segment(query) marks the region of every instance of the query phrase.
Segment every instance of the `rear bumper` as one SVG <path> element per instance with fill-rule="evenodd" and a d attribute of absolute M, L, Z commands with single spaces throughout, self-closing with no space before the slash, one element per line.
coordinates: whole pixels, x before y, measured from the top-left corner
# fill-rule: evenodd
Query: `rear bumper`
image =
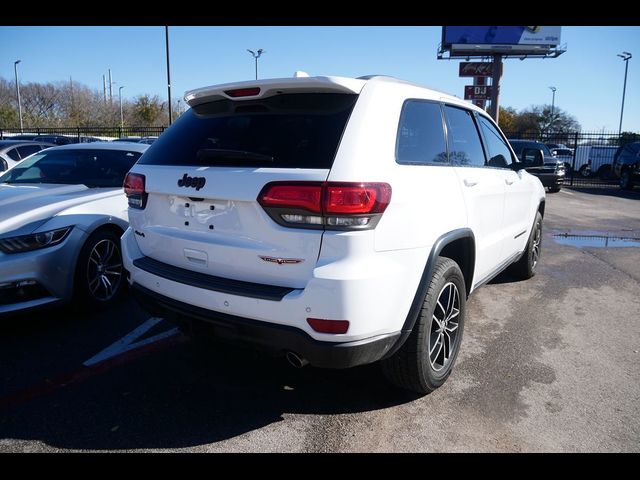
<path fill-rule="evenodd" d="M 134 282 L 132 289 L 133 295 L 141 306 L 154 316 L 159 316 L 178 323 L 193 321 L 204 322 L 211 326 L 215 335 L 228 340 L 244 343 L 280 353 L 291 351 L 308 360 L 311 365 L 324 368 L 346 368 L 371 363 L 381 359 L 388 353 L 398 340 L 400 332 L 347 342 L 325 342 L 313 339 L 305 332 L 295 327 L 258 321 L 213 311 L 181 302 L 154 292 Z"/>
<path fill-rule="evenodd" d="M 290 327 L 303 332 L 316 341 L 327 343 L 354 342 L 399 332 L 402 328 L 415 294 L 415 286 L 419 283 L 428 250 L 411 249 L 356 255 L 349 255 L 336 248 L 329 249 L 330 239 L 324 241 L 328 257 L 319 260 L 304 288 L 277 287 L 217 277 L 214 267 L 201 274 L 158 262 L 145 261 L 130 227 L 122 237 L 123 264 L 129 275 L 128 280 L 130 285 L 136 284 L 164 297 L 211 312 L 217 312 L 266 324 Z M 348 331 L 343 334 L 320 333 L 312 329 L 306 318 L 350 321 Z M 368 232 L 358 232 L 345 238 L 343 233 L 339 243 L 346 245 L 349 252 L 363 252 L 372 250 L 373 236 Z M 271 265 L 275 269 L 286 267 Z"/>

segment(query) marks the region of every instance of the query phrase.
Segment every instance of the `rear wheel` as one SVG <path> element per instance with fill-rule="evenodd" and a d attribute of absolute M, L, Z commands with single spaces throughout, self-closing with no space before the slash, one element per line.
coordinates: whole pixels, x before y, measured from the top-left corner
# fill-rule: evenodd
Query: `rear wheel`
<path fill-rule="evenodd" d="M 560 191 L 561 189 L 560 185 L 555 187 L 549 187 L 549 192 L 552 193 L 556 193 Z"/>
<path fill-rule="evenodd" d="M 391 357 L 382 361 L 382 369 L 388 380 L 396 386 L 423 394 L 429 393 L 442 385 L 450 375 L 457 356 L 462 339 L 465 315 L 466 291 L 463 275 L 457 263 L 451 259 L 444 257 L 439 257 L 434 268 L 433 274 L 417 320 L 409 337 L 400 349 Z"/>
<path fill-rule="evenodd" d="M 598 169 L 598 175 L 599 179 L 604 180 L 609 180 L 612 176 L 612 169 L 610 165 L 604 165 Z"/>
<path fill-rule="evenodd" d="M 122 258 L 120 244 L 120 236 L 110 230 L 99 230 L 91 235 L 85 243 L 79 255 L 76 276 L 76 294 L 84 305 L 101 308 L 109 306 L 118 298 L 124 287 Z"/>
<path fill-rule="evenodd" d="M 588 165 L 584 165 L 580 167 L 579 172 L 580 176 L 584 178 L 587 178 L 591 176 L 591 171 L 589 166 Z"/>
<path fill-rule="evenodd" d="M 631 190 L 633 187 L 633 185 L 630 174 L 628 171 L 624 171 L 621 175 L 619 184 L 621 189 L 627 190 Z"/>
<path fill-rule="evenodd" d="M 526 249 L 521 258 L 509 268 L 511 273 L 521 280 L 529 279 L 535 275 L 541 252 L 542 232 L 542 215 L 537 211 L 533 228 L 528 241 Z"/>

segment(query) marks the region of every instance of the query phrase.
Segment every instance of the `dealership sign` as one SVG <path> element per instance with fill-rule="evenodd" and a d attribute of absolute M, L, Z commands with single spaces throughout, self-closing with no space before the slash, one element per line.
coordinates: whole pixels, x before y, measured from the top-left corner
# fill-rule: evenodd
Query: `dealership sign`
<path fill-rule="evenodd" d="M 484 85 L 483 86 L 477 85 L 466 85 L 465 88 L 464 100 L 490 100 L 492 88 L 493 87 Z"/>
<path fill-rule="evenodd" d="M 459 77 L 486 77 L 492 75 L 492 70 L 493 62 L 461 62 L 459 65 Z"/>

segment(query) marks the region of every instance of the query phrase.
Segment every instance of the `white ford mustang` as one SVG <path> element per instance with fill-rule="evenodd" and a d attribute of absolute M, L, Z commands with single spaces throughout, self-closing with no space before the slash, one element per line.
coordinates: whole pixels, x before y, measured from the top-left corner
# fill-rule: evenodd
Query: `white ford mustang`
<path fill-rule="evenodd" d="M 10 313 L 44 305 L 69 302 L 74 299 L 92 306 L 107 306 L 118 296 L 124 285 L 120 243 L 120 237 L 128 225 L 127 203 L 122 186 L 125 175 L 149 145 L 128 143 L 92 143 L 68 145 L 50 148 L 34 154 L 0 176 L 0 316 Z"/>

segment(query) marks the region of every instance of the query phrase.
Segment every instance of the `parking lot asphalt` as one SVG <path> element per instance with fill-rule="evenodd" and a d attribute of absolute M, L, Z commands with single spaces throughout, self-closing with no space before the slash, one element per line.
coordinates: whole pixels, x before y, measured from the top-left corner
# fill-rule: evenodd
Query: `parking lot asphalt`
<path fill-rule="evenodd" d="M 537 275 L 529 281 L 515 282 L 505 273 L 473 294 L 469 300 L 462 349 L 450 379 L 434 393 L 421 397 L 388 387 L 375 364 L 339 372 L 308 367 L 297 371 L 284 362 L 253 351 L 185 337 L 165 322 L 152 320 L 128 297 L 110 311 L 85 313 L 64 307 L 0 321 L 0 452 L 117 451 L 269 452 L 463 452 L 640 452 L 640 248 L 579 248 L 554 242 L 553 234 L 592 234 L 640 238 L 640 192 L 609 189 L 567 190 L 547 195 L 542 256 Z"/>

